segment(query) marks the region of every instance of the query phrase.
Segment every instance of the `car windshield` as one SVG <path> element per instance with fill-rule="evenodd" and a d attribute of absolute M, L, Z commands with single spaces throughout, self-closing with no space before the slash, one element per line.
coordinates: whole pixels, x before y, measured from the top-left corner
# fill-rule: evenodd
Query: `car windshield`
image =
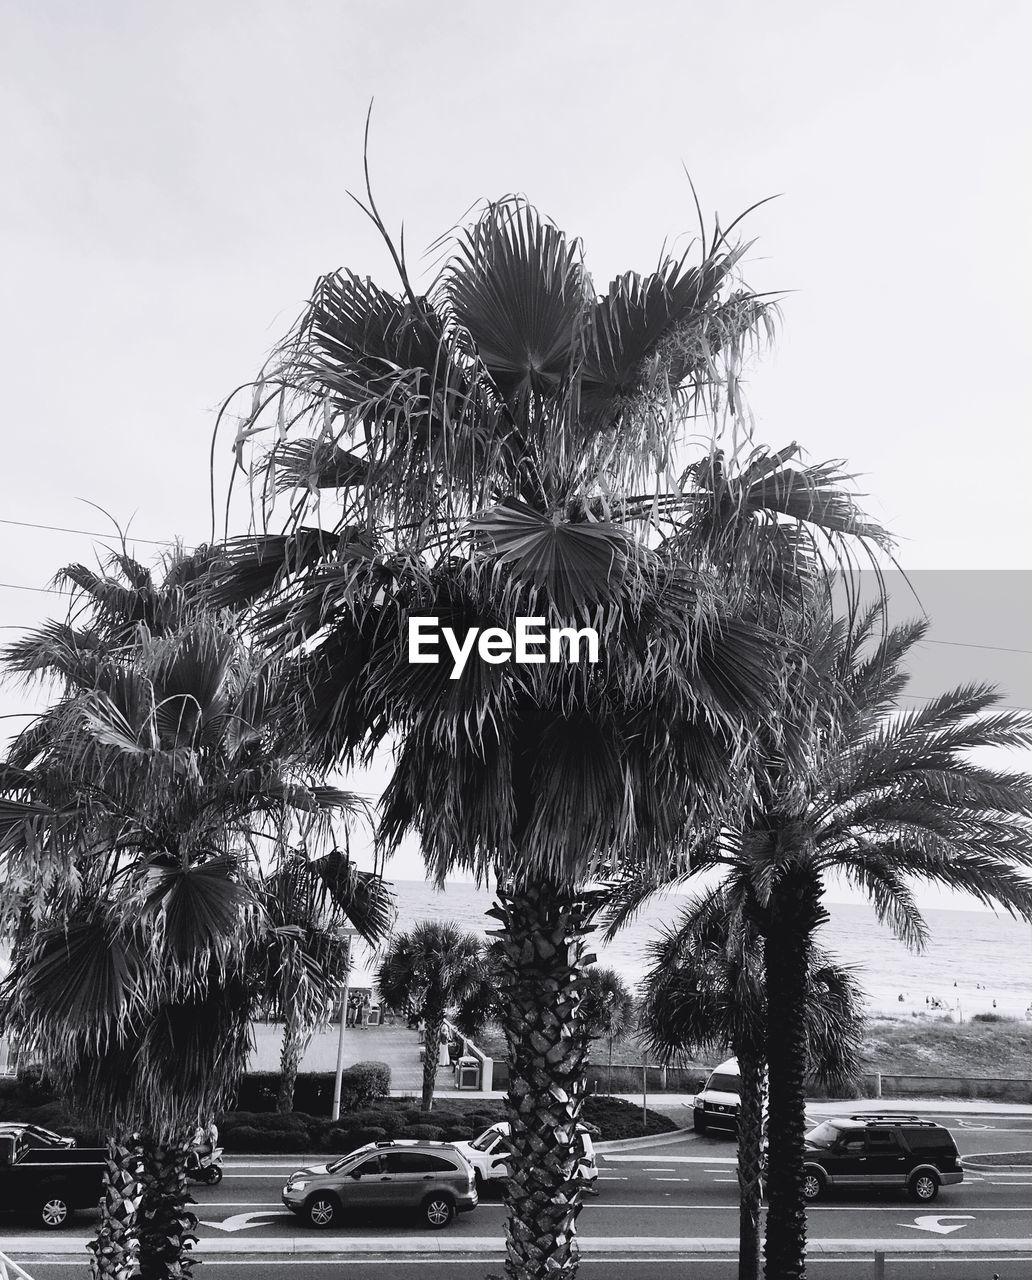
<path fill-rule="evenodd" d="M 328 1172 L 335 1173 L 344 1169 L 356 1162 L 356 1160 L 365 1155 L 374 1148 L 372 1143 L 344 1156 L 336 1161 L 327 1166 Z"/>
<path fill-rule="evenodd" d="M 842 1131 L 831 1122 L 825 1121 L 806 1134 L 806 1141 L 815 1146 L 822 1148 L 830 1148 L 838 1138 Z"/>
<path fill-rule="evenodd" d="M 489 1129 L 470 1142 L 471 1149 L 483 1152 L 489 1150 L 499 1136 L 499 1132 L 494 1129 Z"/>
<path fill-rule="evenodd" d="M 735 1075 L 714 1072 L 710 1077 L 707 1086 L 708 1090 L 734 1093 L 738 1093 L 740 1086 L 740 1077 Z"/>

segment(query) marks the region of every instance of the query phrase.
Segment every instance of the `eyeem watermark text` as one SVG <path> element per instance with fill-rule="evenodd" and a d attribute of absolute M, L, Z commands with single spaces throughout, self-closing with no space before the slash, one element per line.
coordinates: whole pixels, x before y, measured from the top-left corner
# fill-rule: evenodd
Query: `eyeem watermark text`
<path fill-rule="evenodd" d="M 436 664 L 442 660 L 439 643 L 442 636 L 453 660 L 449 679 L 458 680 L 475 649 L 480 660 L 495 665 L 513 661 L 519 664 L 562 663 L 572 664 L 580 662 L 583 647 L 589 665 L 599 662 L 599 636 L 594 628 L 545 628 L 546 619 L 542 617 L 521 617 L 516 620 L 515 636 L 500 627 L 469 628 L 460 643 L 453 628 L 440 626 L 438 617 L 409 617 L 408 624 L 408 661 L 412 664 Z"/>

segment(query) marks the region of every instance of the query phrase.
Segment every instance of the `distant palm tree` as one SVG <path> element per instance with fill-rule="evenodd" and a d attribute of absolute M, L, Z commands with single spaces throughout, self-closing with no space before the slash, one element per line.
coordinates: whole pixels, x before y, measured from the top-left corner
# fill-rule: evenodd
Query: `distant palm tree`
<path fill-rule="evenodd" d="M 292 1112 L 295 1085 L 300 1063 L 317 1027 L 326 1020 L 340 998 L 342 983 L 350 969 L 350 937 L 342 930 L 349 922 L 366 941 L 376 946 L 386 936 L 396 913 L 389 889 L 377 874 L 358 871 L 346 858 L 339 863 L 333 895 L 329 894 L 326 882 L 306 856 L 284 856 L 259 887 L 259 898 L 268 924 L 257 938 L 254 950 L 264 1012 L 282 1018 L 284 1024 L 277 1111 Z"/>
<path fill-rule="evenodd" d="M 608 1048 L 608 1091 L 612 1093 L 612 1064 L 614 1041 L 628 1035 L 637 1025 L 637 1012 L 634 997 L 617 971 L 613 968 L 594 965 L 585 970 L 581 1015 L 584 1032 L 589 1041 L 605 1040 Z"/>
<path fill-rule="evenodd" d="M 375 982 L 381 999 L 388 1007 L 409 1009 L 424 1022 L 423 1049 L 422 1110 L 429 1111 L 432 1107 L 443 1025 L 447 1011 L 468 996 L 481 975 L 483 962 L 482 942 L 475 934 L 462 931 L 453 924 L 435 921 L 418 922 L 408 931 L 395 935 L 388 943 L 376 973 Z"/>
<path fill-rule="evenodd" d="M 0 823 L 0 843 L 7 869 L 0 905 L 18 944 L 4 990 L 5 1022 L 55 1079 L 113 1134 L 105 1203 L 110 1207 L 94 1249 L 94 1274 L 123 1277 L 134 1267 L 135 1241 L 147 1276 L 187 1275 L 192 1228 L 183 1173 L 186 1136 L 232 1096 L 249 1047 L 248 1025 L 259 994 L 248 959 L 266 928 L 259 850 L 331 839 L 334 818 L 360 811 L 356 797 L 321 783 L 279 714 L 277 666 L 256 663 L 231 626 L 211 615 L 198 613 L 162 637 L 135 627 L 130 642 L 98 649 L 78 668 L 56 659 L 64 696 L 13 744 L 19 762 L 0 771 L 5 821 Z M 354 878 L 345 855 L 331 852 L 310 863 L 331 898 Z M 142 1146 L 118 1136 L 141 1130 Z M 136 1182 L 142 1154 L 143 1188 Z"/>
<path fill-rule="evenodd" d="M 751 786 L 754 803 L 694 840 L 690 870 L 630 872 L 618 894 L 623 918 L 660 885 L 681 882 L 709 871 L 749 886 L 752 918 L 764 941 L 770 1131 L 770 1184 L 765 1253 L 768 1280 L 797 1280 L 805 1274 L 804 1162 L 806 1041 L 804 1012 L 816 930 L 827 918 L 822 901 L 828 877 L 835 876 L 870 898 L 879 917 L 907 944 L 921 946 L 928 932 L 910 886 L 915 879 L 967 893 L 980 901 L 1032 919 L 1032 777 L 975 763 L 971 751 L 1032 746 L 1032 715 L 1000 707 L 1001 695 L 991 686 L 966 686 L 941 695 L 915 711 L 892 712 L 909 679 L 904 664 L 928 630 L 922 621 L 885 629 L 883 604 L 873 605 L 850 627 L 832 621 L 822 601 L 795 616 L 799 659 L 785 670 L 781 722 L 792 730 L 777 735 L 761 727 L 744 788 Z"/>
<path fill-rule="evenodd" d="M 762 1187 L 763 1102 L 766 1059 L 767 1009 L 763 970 L 763 941 L 751 913 L 751 885 L 740 876 L 732 876 L 711 893 L 692 899 L 680 914 L 676 925 L 648 947 L 652 965 L 642 985 L 641 1031 L 650 1051 L 664 1059 L 709 1049 L 723 1052 L 730 1048 L 738 1062 L 741 1082 L 737 1128 L 740 1207 L 738 1280 L 757 1280 L 760 1265 L 759 1228 Z M 856 1082 L 862 1046 L 863 994 L 852 971 L 837 965 L 825 953 L 814 951 L 808 975 L 804 1019 L 808 1074 L 830 1088 L 847 1088 Z"/>

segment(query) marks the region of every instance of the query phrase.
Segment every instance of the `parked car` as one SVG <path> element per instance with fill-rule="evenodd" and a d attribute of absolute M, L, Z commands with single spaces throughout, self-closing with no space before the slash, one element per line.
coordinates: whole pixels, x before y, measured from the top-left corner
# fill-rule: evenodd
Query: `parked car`
<path fill-rule="evenodd" d="M 460 1141 L 453 1144 L 469 1162 L 474 1169 L 478 1193 L 482 1191 L 488 1184 L 504 1182 L 509 1176 L 508 1158 L 511 1153 L 509 1122 L 503 1121 L 492 1125 L 472 1141 Z M 593 1189 L 597 1187 L 598 1171 L 591 1135 L 592 1127 L 582 1124 L 577 1127 L 581 1151 L 575 1175 L 582 1179 Z"/>
<path fill-rule="evenodd" d="M 399 1140 L 368 1144 L 331 1163 L 298 1170 L 291 1175 L 282 1191 L 283 1204 L 314 1227 L 324 1228 L 339 1225 L 346 1215 L 384 1210 L 417 1211 L 426 1226 L 437 1229 L 448 1226 L 457 1213 L 472 1211 L 479 1203 L 473 1168 L 452 1143 Z"/>
<path fill-rule="evenodd" d="M 64 1225 L 76 1209 L 95 1206 L 100 1200 L 107 1153 L 104 1149 L 33 1146 L 22 1128 L 0 1134 L 0 1206 L 30 1214 L 36 1223 L 46 1229 L 55 1229 Z"/>
<path fill-rule="evenodd" d="M 713 1127 L 732 1130 L 736 1129 L 740 1102 L 740 1077 L 737 1058 L 730 1058 L 712 1070 L 701 1092 L 695 1096 L 693 1107 L 693 1127 L 695 1132 L 702 1133 Z"/>
<path fill-rule="evenodd" d="M 30 1123 L 0 1121 L 0 1136 L 21 1135 L 29 1147 L 56 1148 L 72 1148 L 77 1146 L 77 1140 L 73 1137 L 60 1135 L 45 1128 Z"/>
<path fill-rule="evenodd" d="M 851 1187 L 887 1187 L 907 1191 L 916 1202 L 933 1202 L 942 1186 L 963 1182 L 963 1165 L 954 1139 L 946 1128 L 933 1121 L 891 1113 L 857 1113 L 846 1119 L 833 1118 L 823 1121 L 807 1134 L 803 1192 L 807 1200 L 817 1200 L 828 1188 Z"/>

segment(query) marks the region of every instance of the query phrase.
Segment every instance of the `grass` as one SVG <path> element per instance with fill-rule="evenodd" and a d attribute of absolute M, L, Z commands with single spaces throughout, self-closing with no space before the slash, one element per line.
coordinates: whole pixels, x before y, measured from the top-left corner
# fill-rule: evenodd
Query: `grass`
<path fill-rule="evenodd" d="M 1032 1023 L 1015 1019 L 973 1020 L 960 1024 L 929 1016 L 925 1017 L 871 1019 L 867 1028 L 864 1050 L 864 1069 L 888 1074 L 1029 1079 L 1032 1075 Z"/>

